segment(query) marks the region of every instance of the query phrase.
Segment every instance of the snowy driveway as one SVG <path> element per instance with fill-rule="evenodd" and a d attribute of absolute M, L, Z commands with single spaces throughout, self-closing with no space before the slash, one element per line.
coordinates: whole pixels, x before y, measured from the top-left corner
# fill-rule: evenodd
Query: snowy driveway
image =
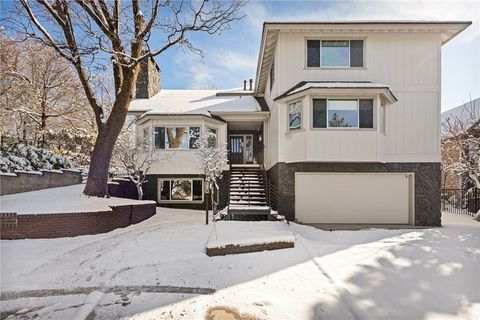
<path fill-rule="evenodd" d="M 296 239 L 295 248 L 275 251 L 208 258 L 203 251 L 211 230 L 211 226 L 205 226 L 203 212 L 160 208 L 156 216 L 139 224 L 101 235 L 57 239 L 1 241 L 1 292 L 15 292 L 17 298 L 26 290 L 40 290 L 36 297 L 1 301 L 2 317 L 21 318 L 81 319 L 89 315 L 99 319 L 131 318 L 136 319 L 204 319 L 210 308 L 232 308 L 254 319 L 477 319 L 480 315 L 480 225 L 469 217 L 443 214 L 443 228 L 399 230 L 324 231 L 295 224 L 289 226 Z"/>

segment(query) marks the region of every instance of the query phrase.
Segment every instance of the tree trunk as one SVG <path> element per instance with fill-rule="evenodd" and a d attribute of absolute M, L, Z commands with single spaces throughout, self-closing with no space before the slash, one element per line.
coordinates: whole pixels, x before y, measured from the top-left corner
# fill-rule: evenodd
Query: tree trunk
<path fill-rule="evenodd" d="M 84 194 L 90 196 L 104 197 L 108 195 L 107 185 L 108 179 L 108 170 L 113 151 L 117 138 L 120 133 L 126 118 L 126 112 L 117 112 L 109 121 L 98 133 L 93 151 L 90 160 L 90 165 L 86 185 L 84 190 Z"/>
<path fill-rule="evenodd" d="M 138 197 L 138 200 L 142 200 L 143 198 L 143 188 L 142 183 L 144 182 L 139 182 L 141 183 L 136 184 Z"/>

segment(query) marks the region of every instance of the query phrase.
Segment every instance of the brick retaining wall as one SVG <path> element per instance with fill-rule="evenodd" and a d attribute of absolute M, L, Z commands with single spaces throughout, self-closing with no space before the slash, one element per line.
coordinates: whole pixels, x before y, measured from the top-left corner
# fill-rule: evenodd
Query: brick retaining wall
<path fill-rule="evenodd" d="M 0 213 L 0 239 L 47 238 L 70 237 L 82 235 L 89 235 L 103 233 L 138 223 L 149 218 L 154 215 L 156 211 L 156 207 L 155 203 L 147 203 L 147 204 L 112 206 L 112 211 L 85 212 L 71 213 L 43 214 L 24 214 L 18 215 L 15 213 Z"/>

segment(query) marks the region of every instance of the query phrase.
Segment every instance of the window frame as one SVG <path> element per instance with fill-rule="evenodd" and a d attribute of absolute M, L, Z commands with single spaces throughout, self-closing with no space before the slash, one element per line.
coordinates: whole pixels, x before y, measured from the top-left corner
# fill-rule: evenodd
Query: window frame
<path fill-rule="evenodd" d="M 287 103 L 287 132 L 297 132 L 303 129 L 304 127 L 303 120 L 304 116 L 303 111 L 303 101 L 302 99 L 298 99 L 288 102 Z M 290 109 L 291 105 L 296 104 L 299 103 L 300 105 L 299 109 L 300 117 L 300 123 L 299 127 L 291 127 L 290 124 Z"/>
<path fill-rule="evenodd" d="M 196 150 L 199 148 L 190 148 L 190 140 L 191 136 L 190 132 L 190 128 L 194 127 L 199 128 L 199 137 L 201 136 L 202 132 L 202 125 L 154 125 L 153 128 L 153 148 L 158 151 L 185 151 Z M 167 128 L 188 128 L 187 138 L 188 144 L 188 148 L 167 148 L 167 143 L 168 139 L 167 132 Z M 162 148 L 157 148 L 155 142 L 155 136 L 156 128 L 165 128 L 164 132 L 165 146 L 162 150 Z"/>
<path fill-rule="evenodd" d="M 210 127 L 211 126 L 206 126 L 206 134 L 210 133 L 209 132 L 209 130 L 214 130 L 215 132 L 215 144 L 214 148 L 217 148 L 219 144 L 218 143 L 218 128 Z M 195 150 L 197 149 L 193 149 L 191 150 Z"/>
<path fill-rule="evenodd" d="M 325 96 L 318 96 L 314 95 L 310 97 L 310 109 L 309 107 L 310 115 L 310 130 L 349 130 L 372 131 L 377 131 L 378 127 L 378 120 L 377 111 L 376 98 L 371 96 L 359 97 L 348 97 L 342 96 L 326 98 Z M 329 108 L 329 100 L 357 100 L 357 111 L 358 127 L 333 127 L 329 126 L 328 114 Z M 313 110 L 313 99 L 322 99 L 326 100 L 326 127 L 314 127 Z M 360 128 L 360 100 L 372 100 L 373 128 Z"/>
<path fill-rule="evenodd" d="M 304 37 L 304 69 L 349 69 L 358 70 L 367 69 L 366 64 L 366 37 L 355 37 L 351 38 L 337 37 L 324 37 L 320 38 L 312 37 Z M 334 40 L 341 41 L 348 41 L 349 45 L 348 47 L 349 59 L 349 66 L 322 66 L 322 41 L 336 41 Z M 358 67 L 351 67 L 351 46 L 350 41 L 361 40 L 363 41 L 362 51 L 363 49 L 362 65 L 364 66 Z M 312 67 L 308 65 L 308 41 L 320 41 L 320 55 L 319 60 L 320 66 Z"/>
<path fill-rule="evenodd" d="M 160 203 L 203 203 L 205 199 L 205 189 L 204 191 L 205 186 L 204 179 L 202 178 L 177 177 L 176 177 L 167 177 L 163 178 L 157 178 L 157 202 Z M 183 181 L 181 180 L 190 181 L 191 187 L 191 194 L 192 200 L 171 200 L 172 185 L 172 181 Z M 171 199 L 165 200 L 161 200 L 161 183 L 165 181 L 170 181 L 170 191 L 169 198 Z M 202 199 L 200 200 L 193 200 L 193 181 L 201 181 Z"/>

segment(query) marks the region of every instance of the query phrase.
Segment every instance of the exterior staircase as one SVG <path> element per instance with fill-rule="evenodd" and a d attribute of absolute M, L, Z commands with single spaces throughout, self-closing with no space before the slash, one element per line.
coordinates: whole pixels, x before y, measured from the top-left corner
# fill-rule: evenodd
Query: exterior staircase
<path fill-rule="evenodd" d="M 266 188 L 264 178 L 264 173 L 260 165 L 232 165 L 230 173 L 230 185 L 229 208 L 229 219 L 234 220 L 269 220 L 270 208 L 267 201 Z"/>

